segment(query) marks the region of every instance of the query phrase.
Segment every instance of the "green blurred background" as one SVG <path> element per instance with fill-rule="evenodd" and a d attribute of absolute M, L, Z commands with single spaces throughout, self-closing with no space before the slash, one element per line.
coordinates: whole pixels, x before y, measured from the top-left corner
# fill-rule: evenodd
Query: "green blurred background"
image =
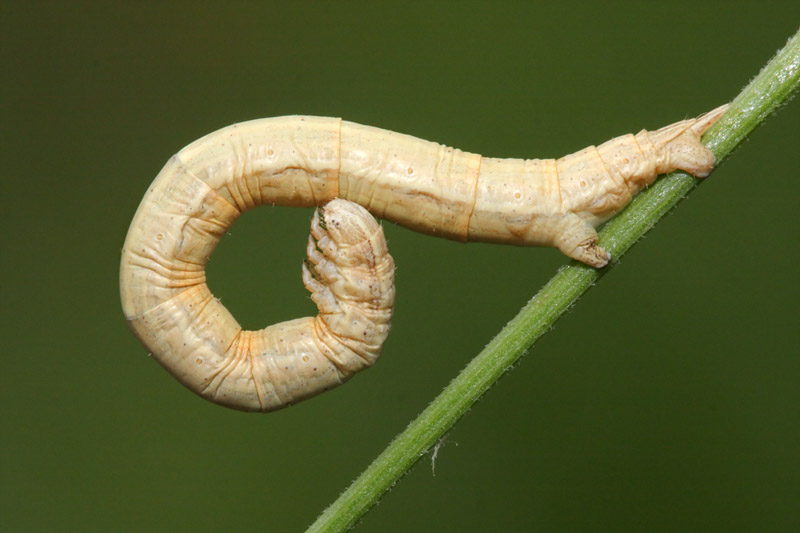
<path fill-rule="evenodd" d="M 450 243 L 384 224 L 398 268 L 396 319 L 380 363 L 337 390 L 275 414 L 255 415 L 226 410 L 190 394 L 150 359 L 124 323 L 118 298 L 118 256 L 128 225 L 145 189 L 172 153 L 211 130 L 239 121 L 288 114 L 333 115 L 498 157 L 555 157 L 642 127 L 654 128 L 702 113 L 732 98 L 799 26 L 798 2 L 476 3 L 106 3 L 5 1 L 0 8 L 2 71 L 3 288 L 2 429 L 0 514 L 4 530 L 300 531 L 307 526 L 566 261 L 556 250 Z M 799 531 L 800 527 L 800 366 L 797 342 L 800 103 L 794 102 L 757 131 L 706 184 L 641 242 L 450 433 L 433 470 L 427 455 L 358 526 L 358 531 Z M 218 248 L 209 267 L 210 286 L 249 329 L 316 312 L 299 280 L 310 210 L 262 207 L 241 218 Z"/>

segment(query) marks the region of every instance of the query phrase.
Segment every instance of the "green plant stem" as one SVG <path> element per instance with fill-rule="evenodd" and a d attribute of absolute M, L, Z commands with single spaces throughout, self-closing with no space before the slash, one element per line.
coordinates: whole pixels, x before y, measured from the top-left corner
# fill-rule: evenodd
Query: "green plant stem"
<path fill-rule="evenodd" d="M 612 263 L 601 271 L 573 261 L 560 269 L 555 275 L 414 421 L 401 433 L 390 444 L 332 505 L 322 513 L 308 531 L 340 531 L 350 529 L 466 412 L 556 321 L 579 297 L 616 264 L 621 256 L 697 185 L 698 180 L 683 172 L 675 172 L 660 179 L 651 187 L 635 198 L 624 212 L 607 224 L 600 233 L 600 243 L 613 255 Z M 703 142 L 715 153 L 718 165 L 758 126 L 780 105 L 787 102 L 797 88 L 800 71 L 800 32 L 798 32 L 735 99 L 726 113 L 703 137 Z"/>

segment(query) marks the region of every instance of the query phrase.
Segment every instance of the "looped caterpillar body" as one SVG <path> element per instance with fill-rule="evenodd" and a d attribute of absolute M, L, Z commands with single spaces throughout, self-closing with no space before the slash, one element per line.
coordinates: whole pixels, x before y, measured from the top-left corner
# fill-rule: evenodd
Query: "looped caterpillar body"
<path fill-rule="evenodd" d="M 570 257 L 596 267 L 605 267 L 610 257 L 597 243 L 595 227 L 621 210 L 634 195 L 662 174 L 679 168 L 701 178 L 710 174 L 715 158 L 699 141 L 700 135 L 725 112 L 724 105 L 696 119 L 682 121 L 655 131 L 625 135 L 556 160 L 487 158 L 405 135 L 331 118 L 295 116 L 255 120 L 223 128 L 188 145 L 169 160 L 146 193 L 131 224 L 122 253 L 120 279 L 123 311 L 134 333 L 164 367 L 191 390 L 221 405 L 248 411 L 269 411 L 290 405 L 342 383 L 376 361 L 390 327 L 394 299 L 393 266 L 381 228 L 369 213 L 421 232 L 457 240 L 555 246 Z M 205 266 L 219 239 L 243 211 L 264 204 L 292 206 L 321 206 L 314 215 L 303 279 L 321 313 L 317 316 L 284 322 L 258 331 L 244 331 L 205 284 Z"/>

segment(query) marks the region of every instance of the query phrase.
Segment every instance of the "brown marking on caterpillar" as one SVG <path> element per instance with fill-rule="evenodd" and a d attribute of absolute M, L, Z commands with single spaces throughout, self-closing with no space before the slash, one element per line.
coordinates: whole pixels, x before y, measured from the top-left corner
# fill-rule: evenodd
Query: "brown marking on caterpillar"
<path fill-rule="evenodd" d="M 393 265 L 381 228 L 368 212 L 425 233 L 457 240 L 556 246 L 566 255 L 595 267 L 604 267 L 611 256 L 597 244 L 596 226 L 621 210 L 640 190 L 654 181 L 657 175 L 680 168 L 701 178 L 710 174 L 715 158 L 700 142 L 700 135 L 726 111 L 725 105 L 696 119 L 686 120 L 654 131 L 622 136 L 556 160 L 490 159 L 406 135 L 329 118 L 295 116 L 257 120 L 229 126 L 193 142 L 170 159 L 147 191 L 133 219 L 123 250 L 120 273 L 122 308 L 133 331 L 160 363 L 191 390 L 217 403 L 246 411 L 270 411 L 292 404 L 340 384 L 375 362 L 390 328 L 394 296 Z M 219 240 L 242 212 L 259 205 L 320 206 L 313 218 L 303 279 L 321 313 L 317 316 L 284 322 L 258 331 L 244 331 L 206 285 L 204 267 Z"/>

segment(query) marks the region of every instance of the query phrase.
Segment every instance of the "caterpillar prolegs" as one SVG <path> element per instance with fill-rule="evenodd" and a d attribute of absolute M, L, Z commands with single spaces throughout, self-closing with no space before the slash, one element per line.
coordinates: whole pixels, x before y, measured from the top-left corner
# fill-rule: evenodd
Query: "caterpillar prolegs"
<path fill-rule="evenodd" d="M 390 328 L 394 297 L 393 266 L 382 231 L 372 215 L 393 221 L 420 232 L 457 240 L 555 246 L 570 257 L 596 267 L 605 267 L 610 257 L 597 243 L 595 227 L 622 209 L 633 196 L 663 173 L 680 168 L 700 178 L 710 174 L 715 156 L 700 143 L 700 135 L 725 112 L 724 105 L 696 119 L 682 121 L 654 131 L 621 136 L 556 160 L 486 158 L 406 135 L 331 118 L 295 116 L 255 120 L 223 128 L 188 145 L 169 160 L 143 198 L 131 224 L 122 253 L 120 279 L 123 311 L 134 333 L 164 367 L 191 390 L 221 405 L 248 411 L 273 411 L 335 387 L 375 362 Z M 313 217 L 303 279 L 320 311 L 317 316 L 283 322 L 258 331 L 245 331 L 206 286 L 204 268 L 219 239 L 243 211 L 259 205 L 320 206 Z"/>

